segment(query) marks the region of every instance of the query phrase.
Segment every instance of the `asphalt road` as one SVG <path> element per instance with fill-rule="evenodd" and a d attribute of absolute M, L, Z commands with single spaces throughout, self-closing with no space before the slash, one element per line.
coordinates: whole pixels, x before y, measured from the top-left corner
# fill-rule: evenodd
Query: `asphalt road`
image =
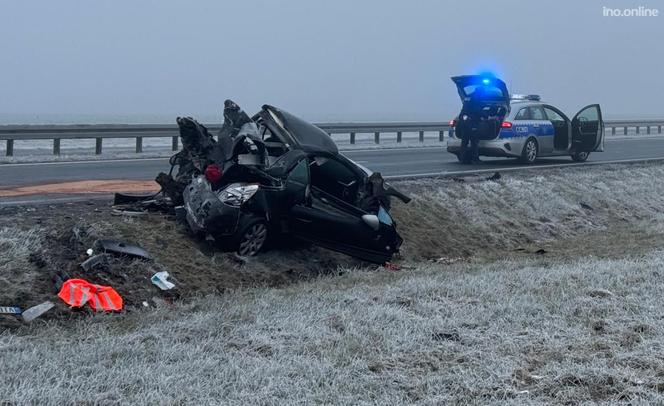
<path fill-rule="evenodd" d="M 153 179 L 159 171 L 169 171 L 168 159 L 157 158 L 153 159 L 131 159 L 94 161 L 6 164 L 0 164 L 0 188 L 83 180 L 106 180 L 113 179 L 146 180 Z M 438 173 L 447 173 L 482 169 L 487 170 L 498 170 L 522 166 L 515 159 L 495 159 L 485 158 L 483 163 L 471 166 L 459 164 L 456 157 L 446 152 L 443 147 L 430 147 L 428 148 L 410 148 L 345 151 L 345 155 L 357 162 L 388 177 L 402 175 L 416 175 Z M 589 161 L 614 161 L 664 157 L 664 136 L 636 139 L 607 139 L 604 152 L 591 154 Z M 569 157 L 540 159 L 536 165 L 567 164 L 573 163 Z"/>
<path fill-rule="evenodd" d="M 381 149 L 344 151 L 344 154 L 355 161 L 375 171 L 381 172 L 386 178 L 460 174 L 500 171 L 502 172 L 537 167 L 543 170 L 550 166 L 581 165 L 653 159 L 664 159 L 664 136 L 647 138 L 629 139 L 607 139 L 604 152 L 591 154 L 587 163 L 581 164 L 575 163 L 568 157 L 540 159 L 535 165 L 524 165 L 513 159 L 499 158 L 495 159 L 485 158 L 482 163 L 474 165 L 461 165 L 454 155 L 447 153 L 443 147 Z M 0 164 L 0 190 L 23 186 L 28 186 L 87 180 L 152 180 L 159 171 L 169 171 L 168 159 L 162 158 L 152 159 L 131 159 L 92 161 L 9 164 Z M 0 197 L 0 207 L 76 201 L 94 199 L 108 199 L 110 194 L 34 194 L 14 197 Z"/>

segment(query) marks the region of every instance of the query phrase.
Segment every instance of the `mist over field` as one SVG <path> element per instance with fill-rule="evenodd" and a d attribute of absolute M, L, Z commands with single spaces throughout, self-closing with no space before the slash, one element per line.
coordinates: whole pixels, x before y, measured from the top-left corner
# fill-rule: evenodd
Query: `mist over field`
<path fill-rule="evenodd" d="M 459 100 L 449 76 L 490 70 L 504 79 L 514 93 L 538 93 L 573 116 L 582 105 L 601 103 L 607 118 L 643 118 L 661 116 L 659 97 L 664 91 L 664 81 L 658 71 L 664 62 L 660 44 L 664 31 L 661 17 L 603 17 L 603 7 L 629 7 L 633 4 L 618 0 L 572 2 L 474 1 L 468 2 L 427 0 L 408 2 L 370 0 L 323 2 L 292 0 L 276 3 L 265 0 L 235 1 L 98 1 L 91 3 L 69 0 L 53 2 L 44 0 L 29 2 L 3 1 L 3 22 L 0 26 L 0 89 L 0 123 L 126 122 L 172 122 L 178 114 L 219 120 L 224 98 L 233 98 L 252 113 L 265 103 L 277 105 L 312 121 L 445 121 L 458 111 Z"/>

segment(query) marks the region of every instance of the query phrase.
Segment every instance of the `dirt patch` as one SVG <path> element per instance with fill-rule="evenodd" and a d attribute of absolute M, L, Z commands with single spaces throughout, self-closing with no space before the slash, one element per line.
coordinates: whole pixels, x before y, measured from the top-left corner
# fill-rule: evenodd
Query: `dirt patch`
<path fill-rule="evenodd" d="M 37 194 L 79 194 L 102 193 L 129 192 L 155 192 L 159 190 L 159 185 L 152 181 L 118 180 L 99 180 L 95 181 L 81 181 L 19 187 L 5 188 L 0 189 L 0 197 L 13 197 Z"/>

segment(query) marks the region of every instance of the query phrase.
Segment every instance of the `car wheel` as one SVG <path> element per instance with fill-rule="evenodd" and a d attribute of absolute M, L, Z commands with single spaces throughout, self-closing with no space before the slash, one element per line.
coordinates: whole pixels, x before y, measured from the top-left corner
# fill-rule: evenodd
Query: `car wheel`
<path fill-rule="evenodd" d="M 588 158 L 590 154 L 590 152 L 582 151 L 580 152 L 575 152 L 575 153 L 571 155 L 572 160 L 576 162 L 585 162 Z"/>
<path fill-rule="evenodd" d="M 463 159 L 461 153 L 455 153 L 454 156 L 455 154 L 459 162 L 463 162 Z"/>
<path fill-rule="evenodd" d="M 268 233 L 267 224 L 262 220 L 257 219 L 247 224 L 238 235 L 239 237 L 237 243 L 237 253 L 242 256 L 254 256 L 260 252 L 263 248 L 267 239 Z"/>
<path fill-rule="evenodd" d="M 538 152 L 538 146 L 537 141 L 533 138 L 529 138 L 524 145 L 521 156 L 520 160 L 524 163 L 530 164 L 534 163 L 537 158 Z"/>

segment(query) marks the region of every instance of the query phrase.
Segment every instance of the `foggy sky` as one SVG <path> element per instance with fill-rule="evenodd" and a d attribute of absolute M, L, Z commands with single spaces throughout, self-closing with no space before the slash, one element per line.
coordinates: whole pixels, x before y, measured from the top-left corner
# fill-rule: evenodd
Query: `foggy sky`
<path fill-rule="evenodd" d="M 224 99 L 233 98 L 251 114 L 268 102 L 313 121 L 430 120 L 446 121 L 458 111 L 460 102 L 449 76 L 491 70 L 504 79 L 513 93 L 538 93 L 571 115 L 586 104 L 600 102 L 606 117 L 664 117 L 664 45 L 664 3 L 653 1 L 553 1 L 314 0 L 78 1 L 69 0 L 26 1 L 0 1 L 0 114 L 137 114 L 210 115 L 220 111 Z M 602 17 L 602 6 L 617 8 L 640 6 L 660 8 L 660 17 Z"/>

